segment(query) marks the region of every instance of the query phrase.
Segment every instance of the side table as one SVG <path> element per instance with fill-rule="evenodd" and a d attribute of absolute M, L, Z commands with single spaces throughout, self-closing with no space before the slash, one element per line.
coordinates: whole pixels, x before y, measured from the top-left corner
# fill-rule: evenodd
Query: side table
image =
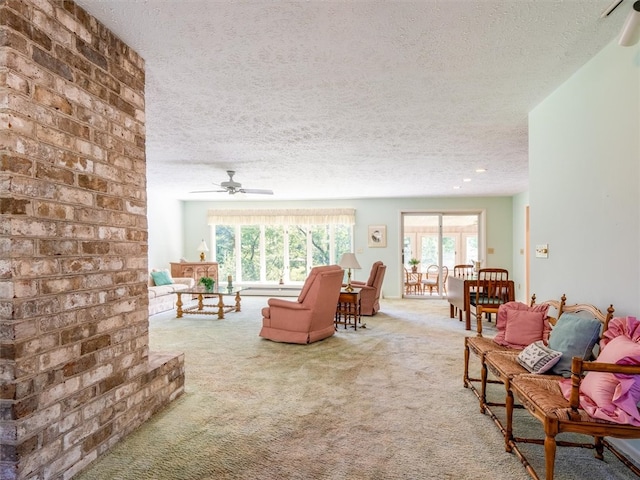
<path fill-rule="evenodd" d="M 343 288 L 340 292 L 335 315 L 335 327 L 337 331 L 338 325 L 344 325 L 345 330 L 349 326 L 353 325 L 354 329 L 357 330 L 358 324 L 361 320 L 361 296 L 359 288 L 354 288 L 352 292 L 348 292 Z M 361 326 L 366 329 L 366 324 Z"/>

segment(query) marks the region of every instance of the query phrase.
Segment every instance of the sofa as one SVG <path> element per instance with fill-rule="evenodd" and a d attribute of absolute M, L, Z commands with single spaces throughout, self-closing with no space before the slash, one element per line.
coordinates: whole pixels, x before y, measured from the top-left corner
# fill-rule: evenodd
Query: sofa
<path fill-rule="evenodd" d="M 189 289 L 195 287 L 195 279 L 188 277 L 171 277 L 168 270 L 160 270 L 154 269 L 149 273 L 148 280 L 149 316 L 176 308 L 177 296 L 175 292 Z M 165 275 L 157 275 L 162 271 Z M 157 286 L 156 282 L 161 284 Z"/>

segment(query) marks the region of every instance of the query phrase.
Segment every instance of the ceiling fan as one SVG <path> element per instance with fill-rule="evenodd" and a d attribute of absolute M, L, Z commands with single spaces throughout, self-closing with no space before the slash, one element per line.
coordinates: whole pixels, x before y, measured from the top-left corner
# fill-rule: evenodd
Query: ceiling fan
<path fill-rule="evenodd" d="M 632 46 L 636 44 L 640 41 L 640 0 L 636 0 L 633 4 L 625 22 L 618 41 L 619 45 L 624 46 Z M 610 15 L 624 0 L 613 0 L 613 3 L 601 13 L 601 18 L 604 18 Z"/>
<path fill-rule="evenodd" d="M 273 191 L 266 189 L 256 189 L 242 188 L 242 185 L 234 180 L 233 177 L 235 175 L 235 171 L 227 170 L 226 174 L 227 173 L 230 179 L 219 184 L 219 186 L 223 188 L 219 190 L 209 190 L 193 191 L 189 193 L 211 193 L 226 192 L 232 195 L 238 193 L 258 194 L 262 194 L 273 195 Z"/>

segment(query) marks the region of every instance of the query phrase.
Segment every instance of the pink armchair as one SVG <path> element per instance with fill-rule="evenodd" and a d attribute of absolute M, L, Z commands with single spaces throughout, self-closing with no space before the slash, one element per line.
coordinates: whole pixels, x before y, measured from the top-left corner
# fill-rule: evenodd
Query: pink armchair
<path fill-rule="evenodd" d="M 368 316 L 374 315 L 380 310 L 379 300 L 381 293 L 381 289 L 386 269 L 386 267 L 381 261 L 377 261 L 372 266 L 369 278 L 366 283 L 361 281 L 351 281 L 352 286 L 361 289 L 361 314 Z"/>
<path fill-rule="evenodd" d="M 290 343 L 308 344 L 332 336 L 335 332 L 334 320 L 344 272 L 342 268 L 336 265 L 313 267 L 306 281 L 298 298 L 295 302 L 271 297 L 268 301 L 269 306 L 262 309 L 263 325 L 259 335 L 263 337 L 274 341 Z"/>

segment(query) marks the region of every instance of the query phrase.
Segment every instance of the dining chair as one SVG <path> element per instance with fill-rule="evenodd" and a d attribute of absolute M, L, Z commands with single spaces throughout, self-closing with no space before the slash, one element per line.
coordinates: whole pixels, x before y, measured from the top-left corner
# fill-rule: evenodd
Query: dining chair
<path fill-rule="evenodd" d="M 499 306 L 508 302 L 511 297 L 510 286 L 508 279 L 508 272 L 506 269 L 494 268 L 486 268 L 478 270 L 478 275 L 475 294 L 471 294 L 470 300 L 470 304 L 475 307 L 475 314 L 478 319 L 485 313 L 489 322 L 491 319 L 491 313 L 497 313 Z"/>
<path fill-rule="evenodd" d="M 453 276 L 458 277 L 469 277 L 474 275 L 474 266 L 471 264 L 459 264 L 454 266 L 454 269 Z"/>
<path fill-rule="evenodd" d="M 442 266 L 442 270 L 438 265 L 430 265 L 427 269 L 426 274 L 426 278 L 422 279 L 422 285 L 423 293 L 426 293 L 426 289 L 429 288 L 429 294 L 432 295 L 434 289 L 438 292 L 441 284 L 443 289 L 444 294 L 446 295 L 446 283 L 448 276 L 449 270 L 447 266 Z"/>
<path fill-rule="evenodd" d="M 404 267 L 405 275 L 405 281 L 404 286 L 406 295 L 417 295 L 422 293 L 422 282 L 421 284 L 422 272 L 413 272 Z"/>
<path fill-rule="evenodd" d="M 453 276 L 459 278 L 469 278 L 473 277 L 474 273 L 474 264 L 459 264 L 454 266 L 453 272 Z M 458 308 L 454 306 L 454 316 L 458 315 Z M 459 319 L 462 320 L 462 318 Z"/>

